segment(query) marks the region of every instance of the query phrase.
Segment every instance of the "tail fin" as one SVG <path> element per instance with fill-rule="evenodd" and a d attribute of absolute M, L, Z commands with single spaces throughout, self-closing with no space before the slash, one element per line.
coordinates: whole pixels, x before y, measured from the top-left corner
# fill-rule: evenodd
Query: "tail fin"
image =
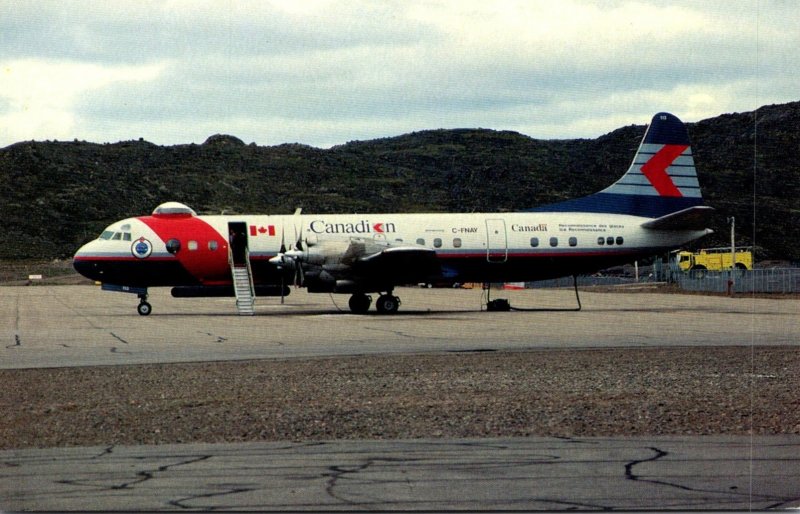
<path fill-rule="evenodd" d="M 703 204 L 687 130 L 684 124 L 674 115 L 667 113 L 658 113 L 652 119 L 629 169 L 619 180 L 604 190 L 589 196 L 532 209 L 538 212 L 573 212 L 577 211 L 624 214 L 655 218 Z"/>

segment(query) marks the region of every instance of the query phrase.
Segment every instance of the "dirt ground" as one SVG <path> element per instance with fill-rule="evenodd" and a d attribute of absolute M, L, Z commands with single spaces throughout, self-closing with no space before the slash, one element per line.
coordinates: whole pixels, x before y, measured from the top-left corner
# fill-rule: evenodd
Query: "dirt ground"
<path fill-rule="evenodd" d="M 0 449 L 89 445 L 298 440 L 417 438 L 425 437 L 598 436 L 665 434 L 800 434 L 800 351 L 795 347 L 713 347 L 628 349 L 554 350 L 515 352 L 488 352 L 151 365 L 15 370 L 0 370 L 0 412 Z"/>

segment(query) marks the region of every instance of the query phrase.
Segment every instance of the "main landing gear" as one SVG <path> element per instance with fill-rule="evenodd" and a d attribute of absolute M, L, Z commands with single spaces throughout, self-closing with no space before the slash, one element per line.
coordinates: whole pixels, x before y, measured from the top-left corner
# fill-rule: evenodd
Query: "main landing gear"
<path fill-rule="evenodd" d="M 393 314 L 397 312 L 401 303 L 400 299 L 396 296 L 392 295 L 390 290 L 390 293 L 381 294 L 376 303 L 376 311 L 380 314 Z M 352 313 L 359 314 L 363 314 L 367 312 L 372 302 L 372 297 L 362 293 L 357 293 L 352 295 L 349 301 L 349 306 Z"/>

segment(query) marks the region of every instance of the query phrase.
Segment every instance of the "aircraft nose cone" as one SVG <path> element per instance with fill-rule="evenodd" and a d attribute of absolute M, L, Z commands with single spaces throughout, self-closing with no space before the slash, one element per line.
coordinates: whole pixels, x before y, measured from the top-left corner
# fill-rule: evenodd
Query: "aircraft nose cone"
<path fill-rule="evenodd" d="M 79 260 L 75 259 L 73 262 L 73 267 L 78 273 L 87 278 L 94 280 L 98 280 L 98 271 L 96 268 L 96 264 L 86 260 Z"/>
<path fill-rule="evenodd" d="M 89 253 L 88 251 L 92 244 L 93 243 L 87 243 L 77 251 L 73 258 L 73 267 L 78 273 L 87 278 L 98 281 L 101 280 L 102 272 L 98 263 L 89 257 Z"/>
<path fill-rule="evenodd" d="M 87 278 L 96 281 L 102 281 L 103 277 L 103 271 L 100 264 L 89 259 L 73 259 L 73 267 L 78 273 Z"/>

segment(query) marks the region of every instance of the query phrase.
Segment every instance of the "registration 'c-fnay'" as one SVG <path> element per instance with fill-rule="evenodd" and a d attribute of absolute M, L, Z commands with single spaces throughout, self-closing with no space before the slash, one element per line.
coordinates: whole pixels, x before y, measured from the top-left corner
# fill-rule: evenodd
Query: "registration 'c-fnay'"
<path fill-rule="evenodd" d="M 349 305 L 354 313 L 365 313 L 373 302 L 369 293 L 379 293 L 375 308 L 382 313 L 395 313 L 401 303 L 392 290 L 402 284 L 426 283 L 531 281 L 588 273 L 674 249 L 711 232 L 706 227 L 710 207 L 704 206 L 685 124 L 669 113 L 658 113 L 653 118 L 628 170 L 618 181 L 598 193 L 521 212 L 487 213 L 463 213 L 315 215 L 297 212 L 292 215 L 228 215 L 200 216 L 183 204 L 172 202 L 159 205 L 151 215 L 126 219 L 110 225 L 98 238 L 81 247 L 74 257 L 74 268 L 86 277 L 103 283 L 104 289 L 134 293 L 140 297 L 138 312 L 145 316 L 152 311 L 147 299 L 149 287 L 172 287 L 174 297 L 235 296 L 239 313 L 252 314 L 254 297 L 288 295 L 288 283 L 305 287 L 311 292 L 351 294 Z"/>

